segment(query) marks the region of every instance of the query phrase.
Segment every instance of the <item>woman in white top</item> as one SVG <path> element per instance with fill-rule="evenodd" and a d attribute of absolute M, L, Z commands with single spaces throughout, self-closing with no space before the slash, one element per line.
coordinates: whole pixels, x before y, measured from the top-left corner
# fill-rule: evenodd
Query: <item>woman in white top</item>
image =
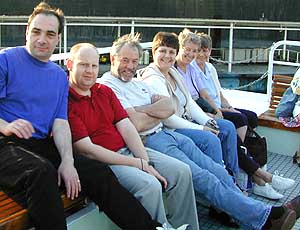
<path fill-rule="evenodd" d="M 217 119 L 217 122 L 220 127 L 220 131 L 212 130 L 208 125 L 213 119 L 206 115 L 203 111 L 192 98 L 183 80 L 184 79 L 173 66 L 175 62 L 176 50 L 172 54 L 165 46 L 161 47 L 159 43 L 153 43 L 152 49 L 154 62 L 144 69 L 139 72 L 143 80 L 152 86 L 159 94 L 172 97 L 173 101 L 176 105 L 176 113 L 164 121 L 164 125 L 172 129 L 191 138 L 199 148 L 216 162 L 222 164 L 222 157 L 227 168 L 232 171 L 235 176 L 238 174 L 239 166 L 248 171 L 249 175 L 254 175 L 264 181 L 260 185 L 266 186 L 255 186 L 257 194 L 265 196 L 272 199 L 281 199 L 283 196 L 272 188 L 276 188 L 281 190 L 291 187 L 294 181 L 288 179 L 273 175 L 263 170 L 250 158 L 242 152 L 237 153 L 237 141 L 237 134 L 234 125 L 229 121 L 222 119 Z M 192 61 L 197 53 L 199 48 L 199 39 L 197 35 L 193 33 L 188 35 L 194 39 L 188 39 L 180 45 L 177 57 L 177 64 L 179 59 L 178 56 L 181 55 L 179 63 L 187 63 Z M 222 154 L 217 150 L 211 148 L 217 148 L 217 144 L 213 145 L 207 143 L 216 142 L 213 133 L 217 134 L 220 138 L 222 146 Z M 186 64 L 186 72 L 192 73 L 194 69 L 190 64 Z M 241 162 L 237 161 L 238 155 Z M 204 129 L 212 132 L 203 131 Z M 185 33 L 189 33 L 187 30 Z"/>
<path fill-rule="evenodd" d="M 154 52 L 154 63 L 151 64 L 143 71 L 142 76 L 143 80 L 153 86 L 157 93 L 162 95 L 171 96 L 176 105 L 176 113 L 169 118 L 165 120 L 164 124 L 169 128 L 175 129 L 176 131 L 189 137 L 194 141 L 196 145 L 218 163 L 222 164 L 224 160 L 227 169 L 235 176 L 238 174 L 238 161 L 236 145 L 236 132 L 232 123 L 222 119 L 215 120 L 204 113 L 200 107 L 195 103 L 186 87 L 182 77 L 177 70 L 173 67 L 175 60 L 176 50 L 173 56 L 169 54 L 163 58 L 162 57 L 166 51 L 159 49 L 157 50 L 161 52 Z M 207 149 L 208 139 L 215 139 L 215 136 L 211 134 L 216 134 L 219 138 L 221 142 L 221 146 L 222 150 L 220 156 L 215 152 L 210 155 Z M 191 45 L 189 53 L 192 55 L 191 60 L 193 59 L 198 49 L 197 45 L 196 49 Z M 201 131 L 204 129 L 212 132 Z"/>
<path fill-rule="evenodd" d="M 173 66 L 178 48 L 178 40 L 175 34 L 164 32 L 160 32 L 154 36 L 152 48 L 154 63 L 139 71 L 139 75 L 156 90 L 158 94 L 171 97 L 176 105 L 176 113 L 164 121 L 164 125 L 173 128 L 177 132 L 184 130 L 199 141 L 201 141 L 202 137 L 209 136 L 211 140 L 219 140 L 213 133 L 205 130 L 211 130 L 205 124 L 211 119 L 201 110 L 193 100 L 185 87 L 181 77 L 177 70 Z M 206 156 L 197 154 L 192 157 L 189 161 L 185 161 L 191 168 L 194 186 L 194 189 L 212 203 L 216 207 L 224 211 L 238 220 L 245 229 L 269 229 L 273 225 L 272 216 L 276 209 L 281 209 L 281 207 L 269 207 L 260 202 L 245 196 L 241 192 L 235 185 L 226 171 L 223 167 L 216 167 L 217 165 Z M 216 142 L 216 147 L 206 142 L 197 146 L 204 152 L 206 151 L 203 146 L 210 148 L 220 147 L 220 143 Z M 200 172 L 206 172 L 206 177 L 198 176 Z M 183 157 L 175 155 L 178 160 Z M 193 118 L 194 122 L 185 118 Z M 216 156 L 220 153 L 215 152 Z M 281 223 L 278 228 L 282 227 Z"/>

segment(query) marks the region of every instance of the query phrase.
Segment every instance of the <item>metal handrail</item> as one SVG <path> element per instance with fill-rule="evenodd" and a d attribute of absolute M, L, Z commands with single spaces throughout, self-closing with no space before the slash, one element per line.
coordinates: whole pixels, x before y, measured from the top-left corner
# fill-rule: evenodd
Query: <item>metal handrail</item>
<path fill-rule="evenodd" d="M 228 47 L 229 49 L 228 72 L 231 72 L 233 60 L 233 56 L 234 30 L 264 30 L 283 31 L 284 33 L 283 39 L 287 40 L 288 31 L 300 31 L 300 22 L 274 21 L 231 20 L 215 19 L 187 18 L 173 18 L 151 17 L 118 17 L 74 16 L 66 16 L 66 22 L 63 33 L 63 39 L 59 45 L 59 52 L 67 53 L 68 49 L 68 33 L 67 26 L 101 26 L 118 27 L 118 36 L 120 36 L 121 27 L 130 27 L 132 34 L 136 28 L 151 28 L 155 27 L 168 28 L 184 28 L 186 27 L 192 29 L 207 29 L 209 35 L 211 29 L 225 29 L 229 30 Z M 2 25 L 17 26 L 26 26 L 28 18 L 28 16 L 12 16 L 2 15 L 0 18 L 0 32 Z M 284 60 L 285 58 L 286 45 L 284 45 L 283 50 Z M 1 46 L 1 32 L 0 34 L 0 48 Z"/>
<path fill-rule="evenodd" d="M 272 81 L 273 72 L 273 68 L 274 64 L 284 65 L 291 66 L 300 66 L 300 63 L 291 62 L 287 61 L 275 61 L 274 58 L 275 51 L 278 47 L 283 46 L 300 46 L 300 42 L 299 41 L 295 41 L 284 40 L 274 43 L 272 46 L 269 53 L 268 71 L 267 90 L 267 94 L 269 101 L 271 96 L 272 85 L 273 79 Z"/>
<path fill-rule="evenodd" d="M 69 52 L 67 52 L 63 53 L 53 54 L 50 59 L 52 61 L 59 61 L 68 59 L 70 54 Z M 97 48 L 97 50 L 99 54 L 99 55 L 104 54 L 108 54 L 110 51 L 111 47 L 103 47 L 101 48 Z M 152 42 L 143 42 L 145 43 L 141 43 L 142 48 L 144 49 L 148 49 L 152 47 Z"/>

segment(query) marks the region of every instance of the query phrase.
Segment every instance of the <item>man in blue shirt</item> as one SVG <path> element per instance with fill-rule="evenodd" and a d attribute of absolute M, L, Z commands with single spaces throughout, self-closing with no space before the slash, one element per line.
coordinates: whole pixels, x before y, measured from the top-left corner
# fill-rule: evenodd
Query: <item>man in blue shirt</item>
<path fill-rule="evenodd" d="M 71 136 L 67 116 L 68 82 L 66 74 L 60 67 L 53 63 L 49 59 L 58 43 L 64 22 L 64 16 L 61 10 L 51 8 L 46 2 L 41 2 L 34 10 L 29 18 L 26 33 L 26 46 L 7 49 L 0 52 L 0 186 L 2 190 L 28 210 L 29 215 L 33 222 L 35 229 L 44 230 L 67 230 L 62 202 L 60 196 L 59 185 L 64 185 L 67 197 L 73 199 L 78 196 L 80 192 L 88 196 L 122 229 L 154 229 L 162 224 L 156 223 L 129 191 L 122 187 L 108 166 L 80 155 L 72 153 Z"/>

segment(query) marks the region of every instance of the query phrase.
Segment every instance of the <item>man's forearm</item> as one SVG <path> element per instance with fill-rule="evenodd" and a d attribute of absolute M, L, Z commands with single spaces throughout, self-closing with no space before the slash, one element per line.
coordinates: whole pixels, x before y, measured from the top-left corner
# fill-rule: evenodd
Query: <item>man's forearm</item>
<path fill-rule="evenodd" d="M 147 114 L 142 112 L 138 112 L 133 108 L 131 108 L 126 110 L 129 116 L 130 120 L 133 124 L 137 130 L 139 132 L 146 131 L 154 127 L 160 123 L 160 119 L 150 116 Z"/>
<path fill-rule="evenodd" d="M 139 135 L 136 129 L 129 119 L 128 120 L 127 118 L 120 121 L 116 124 L 116 126 L 119 132 L 123 138 L 128 148 L 134 153 L 135 157 L 141 158 L 147 161 L 149 161 L 148 155 L 146 151 Z"/>
<path fill-rule="evenodd" d="M 74 143 L 74 148 L 76 152 L 82 154 L 91 159 L 93 159 L 107 164 L 114 165 L 126 165 L 136 167 L 140 165 L 140 161 L 135 158 L 126 156 L 110 150 L 103 147 L 99 145 L 92 143 L 89 137 L 88 137 L 81 139 Z"/>
<path fill-rule="evenodd" d="M 71 134 L 69 124 L 66 120 L 61 119 L 57 119 L 54 121 L 53 130 L 53 135 L 54 141 L 61 157 L 62 162 L 63 161 L 66 160 L 71 163 L 73 163 L 74 162 L 72 148 L 71 138 Z"/>
<path fill-rule="evenodd" d="M 160 119 L 165 119 L 171 116 L 175 111 L 172 101 L 168 98 L 165 98 L 161 99 L 152 104 L 135 107 L 135 110 L 138 112 L 146 113 L 147 115 Z"/>

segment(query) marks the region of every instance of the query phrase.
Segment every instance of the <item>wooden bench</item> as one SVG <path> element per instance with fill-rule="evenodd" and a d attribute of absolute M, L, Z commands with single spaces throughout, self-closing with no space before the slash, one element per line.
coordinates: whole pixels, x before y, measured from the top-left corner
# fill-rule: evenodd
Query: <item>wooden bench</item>
<path fill-rule="evenodd" d="M 268 110 L 259 116 L 257 132 L 264 136 L 267 138 L 268 151 L 275 153 L 291 156 L 293 156 L 296 151 L 299 151 L 300 147 L 299 143 L 300 137 L 300 127 L 291 128 L 285 127 L 275 115 L 275 111 L 285 91 L 290 85 L 292 78 L 291 76 L 274 75 L 273 78 L 272 88 L 270 102 Z"/>
<path fill-rule="evenodd" d="M 0 190 L 0 230 L 21 230 L 27 229 L 33 227 L 29 220 L 27 210 L 25 209 L 6 195 L 3 191 Z M 78 197 L 77 199 L 71 200 L 66 197 L 64 193 L 61 196 L 63 203 L 66 217 L 77 211 L 86 205 L 86 199 L 83 197 Z"/>
<path fill-rule="evenodd" d="M 259 125 L 262 126 L 278 129 L 290 131 L 294 132 L 298 132 L 300 131 L 300 127 L 292 127 L 294 128 L 285 127 L 279 120 L 275 115 L 275 111 L 285 91 L 290 85 L 290 81 L 294 78 L 290 76 L 276 75 L 274 77 L 273 75 L 273 80 L 271 96 L 269 107 L 269 109 L 265 112 L 259 116 Z"/>

